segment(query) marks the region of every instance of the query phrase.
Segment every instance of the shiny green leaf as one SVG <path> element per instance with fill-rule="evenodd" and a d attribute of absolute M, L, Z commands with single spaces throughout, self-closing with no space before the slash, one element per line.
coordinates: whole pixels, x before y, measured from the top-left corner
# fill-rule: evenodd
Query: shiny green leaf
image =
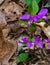
<path fill-rule="evenodd" d="M 31 15 L 36 15 L 37 11 L 38 13 L 39 8 L 37 3 L 36 0 L 32 0 L 31 4 L 28 8 L 28 13 Z"/>
<path fill-rule="evenodd" d="M 17 61 L 18 63 L 26 61 L 28 57 L 28 53 L 22 53 L 17 57 Z"/>
<path fill-rule="evenodd" d="M 26 0 L 26 5 L 29 6 L 30 5 L 32 0 Z"/>
<path fill-rule="evenodd" d="M 43 19 L 39 19 L 38 23 L 43 22 L 45 21 Z"/>
<path fill-rule="evenodd" d="M 41 2 L 39 1 L 41 0 L 36 0 L 37 3 Z"/>

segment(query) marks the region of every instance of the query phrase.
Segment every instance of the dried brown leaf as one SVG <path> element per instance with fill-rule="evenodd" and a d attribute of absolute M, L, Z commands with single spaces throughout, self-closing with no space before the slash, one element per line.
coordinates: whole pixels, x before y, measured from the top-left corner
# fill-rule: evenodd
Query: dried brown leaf
<path fill-rule="evenodd" d="M 23 11 L 22 7 L 21 7 L 17 4 L 15 2 L 11 2 L 9 3 L 5 6 L 2 6 L 0 9 L 5 15 L 6 17 L 7 22 L 10 21 L 18 20 L 16 19 L 19 18 L 19 16 L 21 16 Z M 4 8 L 4 12 L 3 10 Z"/>
<path fill-rule="evenodd" d="M 43 22 L 40 22 L 42 23 L 35 23 L 40 26 L 41 26 L 42 30 L 49 39 L 50 39 L 50 28 L 49 24 L 46 28 L 45 25 L 47 23 Z"/>
<path fill-rule="evenodd" d="M 6 24 L 4 25 L 8 24 L 6 22 L 5 16 L 1 11 L 0 13 L 0 24 Z"/>
<path fill-rule="evenodd" d="M 8 62 L 11 57 L 15 52 L 17 48 L 17 44 L 16 41 L 12 40 L 4 40 L 2 29 L 2 26 L 0 26 L 0 61 L 2 61 L 5 65 L 9 65 L 5 63 L 9 63 Z"/>

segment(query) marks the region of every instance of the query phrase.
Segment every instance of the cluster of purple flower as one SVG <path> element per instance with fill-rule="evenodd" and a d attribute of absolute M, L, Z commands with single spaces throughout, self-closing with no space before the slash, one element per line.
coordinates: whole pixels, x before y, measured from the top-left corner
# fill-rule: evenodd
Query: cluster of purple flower
<path fill-rule="evenodd" d="M 32 16 L 29 14 L 25 14 L 19 18 L 21 19 L 19 20 L 28 20 L 28 21 L 27 25 L 30 26 L 32 22 L 37 23 L 39 20 L 40 19 L 48 20 L 48 17 L 46 16 L 48 12 L 48 10 L 46 9 L 41 9 L 39 13 L 34 16 Z M 25 37 L 20 40 L 20 43 L 25 42 L 28 48 L 30 48 L 34 45 L 38 45 L 39 48 L 43 48 L 43 42 L 36 36 L 34 36 L 34 40 L 31 42 Z M 50 48 L 50 43 L 49 45 L 50 41 L 50 40 L 46 39 L 42 40 L 46 43 L 48 43 L 48 48 Z"/>
<path fill-rule="evenodd" d="M 41 9 L 39 13 L 37 15 L 33 16 L 32 16 L 28 14 L 25 14 L 19 18 L 22 20 L 28 20 L 28 24 L 26 25 L 30 26 L 32 22 L 36 22 L 35 23 L 39 21 L 39 19 L 49 20 L 47 19 L 49 18 L 45 15 L 49 12 L 48 11 L 47 9 Z"/>
<path fill-rule="evenodd" d="M 34 36 L 34 38 L 32 42 L 31 42 L 25 37 L 24 37 L 20 40 L 20 44 L 21 43 L 25 42 L 28 48 L 30 48 L 34 45 L 38 45 L 39 48 L 43 48 L 43 43 L 38 36 Z M 46 39 L 42 40 L 46 43 L 48 43 L 48 48 L 50 48 L 50 40 Z"/>

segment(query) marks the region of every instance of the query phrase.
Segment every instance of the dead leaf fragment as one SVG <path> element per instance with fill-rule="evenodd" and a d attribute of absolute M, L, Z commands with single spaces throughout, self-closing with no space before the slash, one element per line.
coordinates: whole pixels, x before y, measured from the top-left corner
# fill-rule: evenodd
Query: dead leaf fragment
<path fill-rule="evenodd" d="M 35 23 L 40 26 L 41 26 L 42 30 L 49 39 L 50 39 L 50 26 L 48 25 L 47 27 L 43 26 L 47 23 L 43 22 L 40 22 L 42 23 Z"/>
<path fill-rule="evenodd" d="M 3 4 L 1 3 L 5 1 L 4 0 L 0 0 L 0 4 Z"/>
<path fill-rule="evenodd" d="M 5 63 L 5 65 L 8 65 L 8 64 L 6 64 L 14 53 L 14 54 L 17 48 L 17 44 L 16 41 L 13 40 L 5 40 L 3 36 L 3 32 L 2 32 L 2 25 L 0 24 L 0 61 L 2 61 L 3 63 Z M 5 62 L 6 62 L 6 63 Z"/>
<path fill-rule="evenodd" d="M 16 19 L 19 18 L 19 16 L 21 16 L 23 11 L 22 7 L 19 6 L 19 5 L 14 2 L 11 2 L 6 5 L 1 7 L 0 10 L 1 11 L 5 14 L 7 22 L 10 21 L 18 20 Z M 4 10 L 4 11 L 1 10 L 5 9 Z"/>
<path fill-rule="evenodd" d="M 6 22 L 5 16 L 1 11 L 0 13 L 0 24 L 6 24 L 4 25 L 8 24 Z"/>

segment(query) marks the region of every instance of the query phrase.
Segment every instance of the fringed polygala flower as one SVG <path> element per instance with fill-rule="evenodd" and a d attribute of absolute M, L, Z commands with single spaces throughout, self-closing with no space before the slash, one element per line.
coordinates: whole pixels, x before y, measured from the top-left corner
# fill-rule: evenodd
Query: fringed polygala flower
<path fill-rule="evenodd" d="M 48 17 L 45 15 L 49 12 L 48 11 L 47 9 L 41 9 L 39 13 L 37 15 L 33 16 L 32 16 L 28 14 L 26 14 L 20 17 L 20 20 L 28 20 L 28 25 L 31 26 L 29 25 L 33 22 L 38 22 L 40 18 L 41 19 L 48 20 Z"/>
<path fill-rule="evenodd" d="M 29 48 L 33 47 L 32 46 L 32 42 L 31 42 L 25 37 L 24 37 L 18 42 L 23 43 L 23 42 L 27 44 L 25 45 Z"/>
<path fill-rule="evenodd" d="M 31 42 L 25 37 L 20 40 L 20 44 L 21 43 L 25 42 L 27 47 L 30 48 L 34 45 L 38 45 L 39 48 L 43 48 L 43 45 L 41 40 L 36 36 L 35 36 L 33 41 Z"/>
<path fill-rule="evenodd" d="M 43 48 L 43 44 L 41 40 L 36 36 L 34 36 L 34 38 L 33 43 L 37 45 L 38 45 L 39 48 Z"/>

